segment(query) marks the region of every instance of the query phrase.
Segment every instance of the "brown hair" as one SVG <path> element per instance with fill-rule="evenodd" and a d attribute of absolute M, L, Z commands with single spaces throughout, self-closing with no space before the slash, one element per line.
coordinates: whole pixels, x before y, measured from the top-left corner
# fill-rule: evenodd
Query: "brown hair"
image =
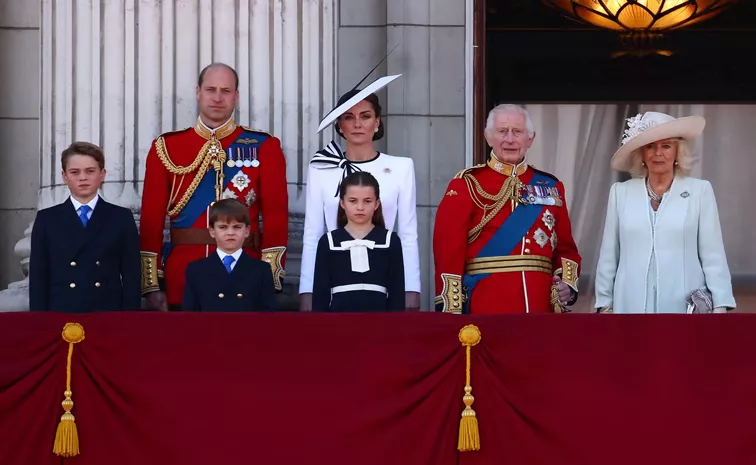
<path fill-rule="evenodd" d="M 339 191 L 339 197 L 343 202 L 348 186 L 366 186 L 373 187 L 375 194 L 376 200 L 380 200 L 380 194 L 378 182 L 374 176 L 367 172 L 358 171 L 352 173 L 345 177 L 340 186 Z M 374 225 L 385 229 L 385 223 L 382 211 L 382 204 L 379 204 L 372 217 L 372 222 Z M 348 221 L 345 211 L 339 202 L 337 217 L 337 226 L 340 228 L 345 227 Z"/>
<path fill-rule="evenodd" d="M 376 116 L 379 120 L 379 124 L 377 132 L 374 133 L 372 140 L 380 140 L 385 134 L 383 118 L 381 118 L 381 113 L 382 109 L 380 105 L 379 100 L 376 94 L 372 93 L 363 100 L 369 102 L 372 106 Z M 356 89 L 345 94 L 338 100 L 337 107 L 344 103 L 360 91 Z M 339 123 L 341 116 L 335 121 L 335 129 L 338 135 L 344 138 L 344 136 L 339 126 Z"/>
<path fill-rule="evenodd" d="M 249 227 L 251 221 L 247 206 L 238 200 L 232 198 L 228 198 L 216 202 L 210 207 L 209 218 L 210 227 L 213 227 L 217 221 L 234 221 L 242 223 Z"/>
<path fill-rule="evenodd" d="M 105 161 L 104 153 L 100 147 L 92 143 L 80 141 L 75 141 L 61 153 L 61 163 L 63 171 L 65 171 L 67 166 L 67 161 L 71 156 L 78 155 L 88 156 L 94 159 L 98 163 L 100 170 L 104 169 Z"/>

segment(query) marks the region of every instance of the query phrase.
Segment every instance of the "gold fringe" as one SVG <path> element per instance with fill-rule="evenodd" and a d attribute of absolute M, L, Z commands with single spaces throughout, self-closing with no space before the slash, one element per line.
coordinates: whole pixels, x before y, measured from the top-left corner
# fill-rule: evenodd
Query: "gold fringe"
<path fill-rule="evenodd" d="M 74 416 L 71 412 L 74 404 L 72 400 L 71 381 L 71 366 L 74 344 L 82 341 L 85 337 L 84 329 L 79 323 L 67 323 L 64 327 L 62 334 L 63 339 L 69 344 L 67 360 L 66 375 L 66 389 L 64 393 L 65 398 L 62 403 L 64 411 L 57 429 L 54 444 L 53 451 L 56 455 L 64 457 L 71 457 L 79 455 L 79 438 Z"/>
<path fill-rule="evenodd" d="M 474 325 L 467 325 L 460 330 L 459 339 L 466 351 L 466 382 L 464 390 L 463 403 L 465 404 L 465 408 L 461 414 L 458 443 L 458 450 L 462 452 L 472 451 L 476 451 L 480 449 L 480 441 L 478 421 L 475 412 L 471 407 L 474 401 L 472 394 L 471 379 L 471 347 L 477 345 L 481 339 L 481 334 L 479 328 Z"/>

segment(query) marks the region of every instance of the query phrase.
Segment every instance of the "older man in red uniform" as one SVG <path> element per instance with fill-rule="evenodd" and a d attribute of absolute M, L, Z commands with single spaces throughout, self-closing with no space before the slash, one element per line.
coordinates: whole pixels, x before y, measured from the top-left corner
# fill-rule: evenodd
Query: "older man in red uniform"
<path fill-rule="evenodd" d="M 438 208 L 434 230 L 434 248 L 436 300 L 436 309 L 443 312 L 485 314 L 562 312 L 577 299 L 581 258 L 574 241 L 562 183 L 554 176 L 529 166 L 526 161 L 526 153 L 536 138 L 532 123 L 525 109 L 514 105 L 500 105 L 490 112 L 485 133 L 486 140 L 493 150 L 488 163 L 461 171 L 450 183 Z"/>
<path fill-rule="evenodd" d="M 288 203 L 285 159 L 279 140 L 267 133 L 238 126 L 232 118 L 239 97 L 237 72 L 227 65 L 217 63 L 208 66 L 200 74 L 196 93 L 199 109 L 199 118 L 192 128 L 161 135 L 153 143 L 147 158 L 141 211 L 140 232 L 142 263 L 142 291 L 152 309 L 179 309 L 182 299 L 187 263 L 216 253 L 215 241 L 209 235 L 209 207 L 221 198 L 235 198 L 247 205 L 252 219 L 251 233 L 244 245 L 245 253 L 270 263 L 277 291 L 281 291 L 288 235 Z M 165 217 L 170 219 L 170 240 L 164 244 Z M 261 215 L 263 220 L 262 235 L 258 226 Z"/>

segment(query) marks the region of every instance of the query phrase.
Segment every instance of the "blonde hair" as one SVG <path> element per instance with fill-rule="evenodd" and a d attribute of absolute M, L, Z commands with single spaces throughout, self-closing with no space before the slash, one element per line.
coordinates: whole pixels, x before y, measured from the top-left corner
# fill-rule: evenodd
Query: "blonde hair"
<path fill-rule="evenodd" d="M 675 138 L 677 145 L 676 165 L 674 166 L 675 174 L 687 177 L 691 173 L 694 162 L 690 141 L 680 138 Z M 643 161 L 642 151 L 643 147 L 639 147 L 630 154 L 632 161 L 629 171 L 632 176 L 636 178 L 643 178 L 647 176 L 648 170 Z"/>

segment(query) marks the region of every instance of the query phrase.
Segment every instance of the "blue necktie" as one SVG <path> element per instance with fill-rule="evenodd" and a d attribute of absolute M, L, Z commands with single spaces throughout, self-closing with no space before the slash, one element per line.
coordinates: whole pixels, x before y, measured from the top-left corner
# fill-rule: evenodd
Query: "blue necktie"
<path fill-rule="evenodd" d="M 232 272 L 231 264 L 235 261 L 234 257 L 230 255 L 226 255 L 222 260 L 224 265 L 226 269 L 229 274 Z"/>
<path fill-rule="evenodd" d="M 79 210 L 79 217 L 84 227 L 86 227 L 89 220 L 88 215 L 88 214 L 91 209 L 92 208 L 87 205 L 82 205 Z"/>

